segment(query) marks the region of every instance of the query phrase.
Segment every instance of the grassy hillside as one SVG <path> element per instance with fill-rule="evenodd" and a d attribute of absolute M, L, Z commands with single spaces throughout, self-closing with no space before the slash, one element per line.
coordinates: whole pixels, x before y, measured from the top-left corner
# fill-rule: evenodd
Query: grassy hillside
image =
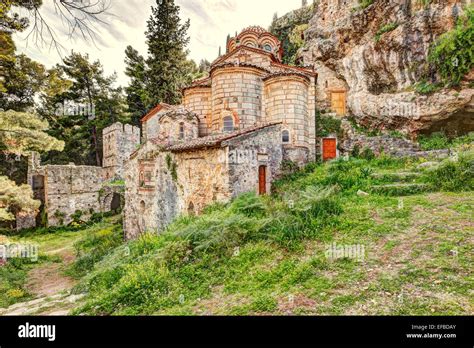
<path fill-rule="evenodd" d="M 473 196 L 474 181 L 472 148 L 466 148 L 457 160 L 449 159 L 440 164 L 429 163 L 419 166 L 422 161 L 398 160 L 389 158 L 340 160 L 325 165 L 313 165 L 278 182 L 272 197 L 260 197 L 250 194 L 240 197 L 228 205 L 213 205 L 201 217 L 181 218 L 160 236 L 150 234 L 116 248 L 107 248 L 107 238 L 90 243 L 89 236 L 80 247 L 83 255 L 73 269 L 80 280 L 75 292 L 87 292 L 86 302 L 73 313 L 107 315 L 163 314 L 184 315 L 229 314 L 234 315 L 269 314 L 473 314 L 472 296 Z M 365 248 L 363 258 L 328 258 L 327 248 L 335 242 L 337 246 L 356 245 Z"/>

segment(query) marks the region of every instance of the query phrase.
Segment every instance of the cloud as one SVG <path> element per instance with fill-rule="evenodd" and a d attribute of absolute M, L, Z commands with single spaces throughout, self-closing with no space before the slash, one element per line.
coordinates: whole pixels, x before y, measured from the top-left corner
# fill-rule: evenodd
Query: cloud
<path fill-rule="evenodd" d="M 95 23 L 97 34 L 95 44 L 89 40 L 85 40 L 78 36 L 73 40 L 69 40 L 67 24 L 59 20 L 52 1 L 44 1 L 41 11 L 47 21 L 54 29 L 65 49 L 67 55 L 73 48 L 75 52 L 88 53 L 93 60 L 99 59 L 102 63 L 107 74 L 118 73 L 118 84 L 127 85 L 127 78 L 124 73 L 125 48 L 130 45 L 146 56 L 147 49 L 145 34 L 147 21 L 151 14 L 151 7 L 156 5 L 156 0 L 111 0 L 111 6 L 108 14 L 102 17 L 105 23 Z M 189 18 L 192 22 L 189 32 L 190 40 L 189 49 L 191 58 L 198 62 L 202 59 L 213 61 L 217 56 L 220 45 L 224 51 L 227 34 L 233 34 L 250 25 L 257 25 L 268 27 L 275 11 L 281 15 L 301 6 L 301 0 L 175 0 L 181 8 L 181 17 L 183 21 Z M 26 32 L 14 36 L 18 53 L 24 53 L 49 67 L 61 62 L 58 53 L 45 47 L 37 47 L 30 41 L 28 47 L 25 40 Z"/>

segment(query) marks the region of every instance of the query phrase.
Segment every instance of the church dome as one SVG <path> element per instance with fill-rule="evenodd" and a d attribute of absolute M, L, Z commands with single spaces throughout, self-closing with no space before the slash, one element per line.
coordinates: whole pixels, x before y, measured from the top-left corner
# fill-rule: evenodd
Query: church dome
<path fill-rule="evenodd" d="M 234 37 L 229 39 L 227 43 L 227 54 L 233 51 L 237 48 L 243 45 L 255 49 L 262 50 L 266 52 L 274 55 L 274 57 L 281 61 L 282 55 L 281 43 L 279 39 L 275 36 L 263 28 L 259 26 L 251 26 L 246 28 L 239 34 Z"/>

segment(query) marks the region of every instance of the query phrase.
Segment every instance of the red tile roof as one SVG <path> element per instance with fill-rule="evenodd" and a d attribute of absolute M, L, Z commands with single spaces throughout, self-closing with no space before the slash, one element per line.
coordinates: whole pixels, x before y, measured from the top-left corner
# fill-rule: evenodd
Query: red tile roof
<path fill-rule="evenodd" d="M 164 143 L 158 140 L 154 143 L 158 145 L 162 145 L 164 150 L 173 152 L 177 152 L 193 150 L 200 149 L 208 147 L 214 147 L 219 146 L 222 142 L 238 137 L 258 131 L 269 127 L 281 124 L 281 122 L 275 122 L 271 123 L 266 123 L 233 132 L 234 133 L 221 134 L 213 135 L 205 137 L 199 138 L 194 139 L 186 142 L 171 144 L 163 147 Z"/>
<path fill-rule="evenodd" d="M 167 109 L 171 108 L 171 105 L 164 103 L 160 103 L 154 108 L 146 115 L 141 119 L 141 123 L 143 123 L 147 121 L 157 114 L 157 113 L 163 109 Z"/>

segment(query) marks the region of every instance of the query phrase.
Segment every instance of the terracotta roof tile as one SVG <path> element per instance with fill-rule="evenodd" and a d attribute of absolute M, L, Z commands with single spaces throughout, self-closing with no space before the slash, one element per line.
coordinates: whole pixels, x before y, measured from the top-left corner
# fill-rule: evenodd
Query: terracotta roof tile
<path fill-rule="evenodd" d="M 171 105 L 165 103 L 161 103 L 156 106 L 156 107 L 149 111 L 147 115 L 144 116 L 141 120 L 142 123 L 147 121 L 155 115 L 160 111 L 165 108 L 167 109 L 172 107 L 171 106 Z"/>
<path fill-rule="evenodd" d="M 281 122 L 275 122 L 271 123 L 266 123 L 233 132 L 234 133 L 221 134 L 213 135 L 201 138 L 197 138 L 190 141 L 165 145 L 163 149 L 168 151 L 175 152 L 185 151 L 199 149 L 209 147 L 214 147 L 219 146 L 222 142 L 241 136 L 258 131 L 262 129 L 281 124 Z M 162 142 L 157 141 L 157 144 L 163 146 Z"/>

